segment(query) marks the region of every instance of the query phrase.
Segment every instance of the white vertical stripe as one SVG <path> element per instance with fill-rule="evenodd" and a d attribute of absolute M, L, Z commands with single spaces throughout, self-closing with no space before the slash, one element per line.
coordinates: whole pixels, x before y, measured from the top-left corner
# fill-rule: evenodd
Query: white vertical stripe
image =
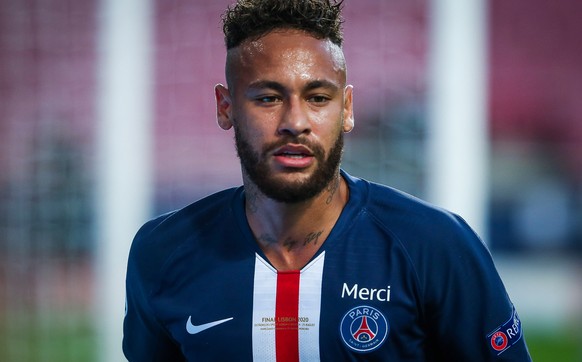
<path fill-rule="evenodd" d="M 275 325 L 275 321 L 277 280 L 277 271 L 264 260 L 260 256 L 256 255 L 255 266 L 253 302 L 253 320 L 252 334 L 253 356 L 253 361 L 276 361 Z"/>
<path fill-rule="evenodd" d="M 300 361 L 316 361 L 320 360 L 319 342 L 319 334 L 321 303 L 321 292 L 322 280 L 325 252 L 324 252 L 310 263 L 301 271 L 299 295 L 299 349 Z"/>
<path fill-rule="evenodd" d="M 429 116 L 427 154 L 429 178 L 427 188 L 428 200 L 461 215 L 486 240 L 484 223 L 487 194 L 488 141 L 487 112 L 487 2 L 483 0 L 430 0 L 430 32 L 428 110 Z"/>
<path fill-rule="evenodd" d="M 152 167 L 153 137 L 152 129 L 153 79 L 152 50 L 153 44 L 154 0 L 103 0 L 98 2 L 98 49 L 97 100 L 98 122 L 97 126 L 96 197 L 97 236 L 95 309 L 98 334 L 97 360 L 108 362 L 125 361 L 120 347 L 122 336 L 122 323 L 124 315 L 125 275 L 130 244 L 137 229 L 152 216 L 153 175 Z"/>
<path fill-rule="evenodd" d="M 277 271 L 267 262 L 256 254 L 253 299 L 253 326 L 252 331 L 253 361 L 276 361 L 276 354 L 275 323 L 277 280 Z M 301 361 L 311 361 L 320 359 L 319 340 L 321 301 L 321 291 L 325 252 L 324 252 L 302 269 L 300 277 L 299 296 L 299 352 Z"/>

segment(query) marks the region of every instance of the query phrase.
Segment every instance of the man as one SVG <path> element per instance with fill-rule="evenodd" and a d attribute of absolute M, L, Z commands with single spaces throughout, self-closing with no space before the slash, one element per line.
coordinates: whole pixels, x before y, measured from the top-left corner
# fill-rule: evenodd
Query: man
<path fill-rule="evenodd" d="M 178 211 L 154 219 L 141 228 L 132 244 L 127 275 L 127 310 L 124 326 L 123 350 L 130 361 L 329 361 L 360 360 L 391 361 L 530 361 L 520 321 L 484 245 L 461 218 L 395 190 L 352 177 L 339 168 L 344 134 L 354 127 L 352 87 L 346 84 L 346 66 L 342 50 L 341 5 L 324 0 L 241 0 L 223 15 L 227 51 L 226 75 L 227 87 L 218 84 L 215 89 L 219 127 L 234 131 L 237 152 L 242 166 L 243 186 L 214 194 Z"/>

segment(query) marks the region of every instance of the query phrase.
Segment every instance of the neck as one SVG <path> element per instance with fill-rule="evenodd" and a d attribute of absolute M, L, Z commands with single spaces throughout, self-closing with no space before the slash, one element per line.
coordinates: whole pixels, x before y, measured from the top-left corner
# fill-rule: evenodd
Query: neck
<path fill-rule="evenodd" d="M 349 191 L 345 180 L 338 174 L 325 190 L 311 199 L 297 203 L 282 203 L 268 198 L 251 185 L 245 184 L 246 204 L 246 213 L 249 224 L 258 244 L 272 264 L 279 270 L 294 270 L 302 268 L 314 255 L 328 236 L 340 215 L 349 197 Z"/>

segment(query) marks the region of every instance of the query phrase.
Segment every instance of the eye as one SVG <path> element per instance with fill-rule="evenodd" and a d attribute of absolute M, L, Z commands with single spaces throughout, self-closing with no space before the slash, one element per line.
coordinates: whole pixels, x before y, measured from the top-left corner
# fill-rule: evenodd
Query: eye
<path fill-rule="evenodd" d="M 255 101 L 259 103 L 273 103 L 281 101 L 281 98 L 277 96 L 271 95 L 266 95 L 262 96 L 259 96 L 255 98 Z"/>
<path fill-rule="evenodd" d="M 313 95 L 315 96 L 311 96 L 308 98 L 308 102 L 319 104 L 322 104 L 327 102 L 331 99 L 327 96 L 321 95 Z"/>

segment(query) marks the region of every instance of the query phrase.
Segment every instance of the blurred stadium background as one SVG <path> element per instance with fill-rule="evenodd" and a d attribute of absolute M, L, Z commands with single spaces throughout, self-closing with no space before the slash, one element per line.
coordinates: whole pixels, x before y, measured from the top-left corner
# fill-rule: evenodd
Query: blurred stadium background
<path fill-rule="evenodd" d="M 181 207 L 211 192 L 241 183 L 231 135 L 215 126 L 213 86 L 223 80 L 224 53 L 219 17 L 229 0 L 194 0 L 120 1 L 128 6 L 114 27 L 108 19 L 108 0 L 0 0 L 0 361 L 123 361 L 120 349 L 123 291 L 108 288 L 105 274 L 122 284 L 130 236 L 114 241 L 104 229 L 112 215 L 134 232 L 139 223 L 156 214 Z M 582 102 L 578 101 L 582 91 L 582 2 L 575 0 L 535 0 L 523 1 L 485 0 L 485 106 L 487 148 L 483 234 L 521 316 L 534 361 L 582 361 Z M 430 0 L 346 0 L 345 48 L 349 82 L 355 86 L 356 129 L 347 138 L 344 168 L 354 174 L 397 187 L 420 197 L 430 197 L 427 148 L 429 138 Z M 123 112 L 111 127 L 125 149 L 103 156 L 109 138 L 103 128 L 108 113 L 103 110 L 112 83 L 104 84 L 107 46 L 103 39 L 117 39 L 140 13 L 146 19 L 143 36 L 121 52 L 144 64 L 145 79 L 123 79 L 131 93 L 117 92 L 123 109 L 135 106 L 134 95 L 146 103 L 134 118 L 143 121 L 152 134 L 123 129 Z M 148 199 L 137 204 L 122 196 L 105 207 L 103 183 L 118 181 L 137 186 Z M 122 160 L 137 149 L 136 163 L 123 164 L 111 179 L 104 174 L 103 158 Z M 107 253 L 117 254 L 113 266 Z"/>

